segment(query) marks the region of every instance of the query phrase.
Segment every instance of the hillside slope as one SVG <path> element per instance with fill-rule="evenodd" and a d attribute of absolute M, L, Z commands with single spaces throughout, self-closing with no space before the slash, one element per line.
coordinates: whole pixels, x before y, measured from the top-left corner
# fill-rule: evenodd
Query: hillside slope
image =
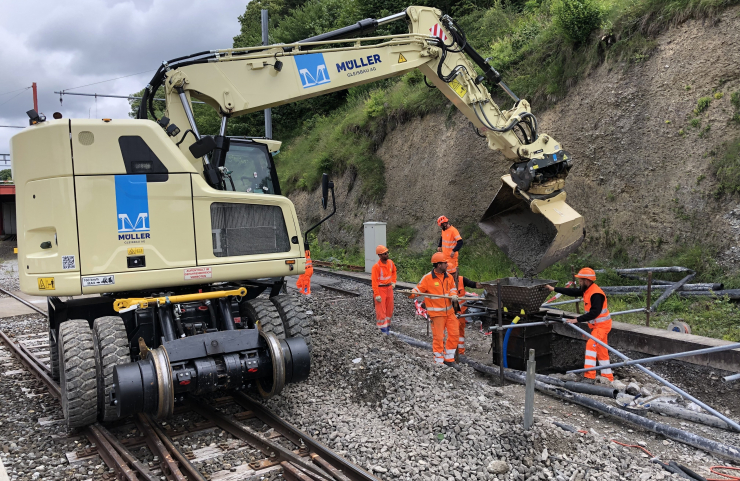
<path fill-rule="evenodd" d="M 664 33 L 656 40 L 657 47 L 649 58 L 629 66 L 602 66 L 590 74 L 547 112 L 537 112 L 541 131 L 551 135 L 576 157 L 566 188 L 569 203 L 587 219 L 587 240 L 583 248 L 600 256 L 619 257 L 637 262 L 654 258 L 676 244 L 699 244 L 719 247 L 725 265 L 740 264 L 740 252 L 731 248 L 740 244 L 740 202 L 736 196 L 714 196 L 718 185 L 711 172 L 712 154 L 722 152 L 722 143 L 740 138 L 740 126 L 730 121 L 734 111 L 729 95 L 740 90 L 740 6 L 724 10 L 714 23 L 691 20 Z M 340 244 L 362 244 L 362 223 L 366 221 L 387 221 L 390 228 L 409 225 L 418 231 L 410 247 L 423 248 L 436 240 L 438 233 L 435 218 L 446 214 L 456 226 L 475 224 L 491 201 L 509 164 L 500 154 L 488 150 L 484 141 L 475 135 L 464 116 L 435 114 L 399 126 L 387 135 L 377 154 L 384 160 L 387 192 L 380 204 L 359 204 L 357 182 L 351 172 L 335 179 L 339 213 L 321 229 L 321 239 Z M 298 192 L 292 195 L 304 227 L 319 217 L 318 193 Z M 712 97 L 708 107 L 697 115 L 693 113 L 701 97 Z"/>

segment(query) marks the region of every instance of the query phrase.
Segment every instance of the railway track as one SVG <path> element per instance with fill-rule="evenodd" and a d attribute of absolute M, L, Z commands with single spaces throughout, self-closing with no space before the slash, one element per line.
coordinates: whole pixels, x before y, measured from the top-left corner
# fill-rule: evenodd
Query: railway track
<path fill-rule="evenodd" d="M 238 391 L 229 396 L 202 398 L 189 398 L 175 409 L 174 415 L 162 424 L 150 416 L 141 414 L 104 425 L 96 423 L 78 431 L 91 445 L 66 454 L 70 466 L 82 465 L 98 455 L 113 472 L 105 475 L 104 479 L 155 481 L 163 477 L 172 481 L 226 481 L 267 479 L 279 473 L 285 479 L 299 481 L 379 481 L 375 477 L 276 415 L 260 403 Z M 44 334 L 26 334 L 12 338 L 0 330 L 0 340 L 33 376 L 39 379 L 56 399 L 61 399 L 61 388 L 50 376 L 48 335 Z M 197 468 L 217 458 L 232 459 L 233 464 L 224 462 L 221 470 L 208 474 Z M 4 293 L 45 316 L 46 312 L 1 288 Z M 221 441 L 198 448 L 204 437 Z"/>

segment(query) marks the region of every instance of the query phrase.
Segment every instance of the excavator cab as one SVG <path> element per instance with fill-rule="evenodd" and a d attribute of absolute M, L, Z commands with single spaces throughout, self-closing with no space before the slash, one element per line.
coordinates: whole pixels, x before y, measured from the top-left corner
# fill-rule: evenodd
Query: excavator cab
<path fill-rule="evenodd" d="M 573 252 L 582 244 L 585 234 L 584 218 L 566 203 L 566 193 L 560 190 L 544 195 L 522 191 L 510 174 L 502 177 L 502 185 L 479 222 L 479 226 L 504 252 L 522 271 L 526 277 L 531 277 Z"/>

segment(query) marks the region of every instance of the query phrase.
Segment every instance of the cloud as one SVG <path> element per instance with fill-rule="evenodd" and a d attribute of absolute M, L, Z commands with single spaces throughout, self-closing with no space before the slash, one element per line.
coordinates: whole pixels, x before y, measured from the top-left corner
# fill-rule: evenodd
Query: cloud
<path fill-rule="evenodd" d="M 4 6 L 0 26 L 0 94 L 29 86 L 35 81 L 38 86 L 39 110 L 50 118 L 57 110 L 67 118 L 126 118 L 129 111 L 128 103 L 122 99 L 112 99 L 65 96 L 61 105 L 55 91 L 72 88 L 150 70 L 146 73 L 73 90 L 77 92 L 122 95 L 127 95 L 142 89 L 163 60 L 206 50 L 230 47 L 240 28 L 237 17 L 245 12 L 247 1 L 219 0 L 130 0 L 126 1 L 76 0 L 69 2 L 40 0 L 33 2 L 12 2 Z M 31 90 L 0 96 L 0 125 L 27 125 L 28 119 L 25 112 L 33 107 Z M 9 153 L 9 139 L 18 129 L 0 128 L 0 153 Z"/>

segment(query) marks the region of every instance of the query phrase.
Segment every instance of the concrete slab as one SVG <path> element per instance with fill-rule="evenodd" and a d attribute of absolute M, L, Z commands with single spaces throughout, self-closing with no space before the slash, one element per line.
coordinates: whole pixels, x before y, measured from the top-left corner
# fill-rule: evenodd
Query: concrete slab
<path fill-rule="evenodd" d="M 11 297 L 4 297 L 0 299 L 0 318 L 7 317 L 32 314 L 38 314 L 32 309 L 19 302 L 15 299 Z"/>
<path fill-rule="evenodd" d="M 1 458 L 0 460 L 0 481 L 9 481 L 9 478 L 7 474 L 6 470 L 3 464 Z"/>

